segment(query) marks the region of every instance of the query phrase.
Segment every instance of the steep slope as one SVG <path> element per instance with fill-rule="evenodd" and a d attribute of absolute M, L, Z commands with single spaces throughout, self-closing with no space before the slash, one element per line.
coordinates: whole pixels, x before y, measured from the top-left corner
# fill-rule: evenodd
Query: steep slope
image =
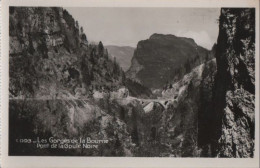
<path fill-rule="evenodd" d="M 85 96 L 89 96 L 95 90 L 112 90 L 118 88 L 123 82 L 124 75 L 117 63 L 109 59 L 101 41 L 98 45 L 88 45 L 87 37 L 84 33 L 82 28 L 80 29 L 78 24 L 69 13 L 61 8 L 18 8 L 10 7 L 10 85 L 9 89 L 10 93 L 10 97 L 15 98 L 23 97 L 50 98 L 61 98 L 74 96 L 79 97 L 80 95 Z"/>
<path fill-rule="evenodd" d="M 142 133 L 139 144 L 143 144 L 138 149 L 137 156 L 153 156 L 190 157 L 211 156 L 211 153 L 205 155 L 202 146 L 199 146 L 200 141 L 199 137 L 201 135 L 198 123 L 201 108 L 209 102 L 212 97 L 210 96 L 213 90 L 214 80 L 214 76 L 216 72 L 216 61 L 214 59 L 198 66 L 193 69 L 181 79 L 167 88 L 162 93 L 162 97 L 158 99 L 143 99 L 141 102 L 144 110 L 143 119 L 143 128 L 138 130 Z"/>
<path fill-rule="evenodd" d="M 162 88 L 167 81 L 175 79 L 176 80 L 180 79 L 185 74 L 190 72 L 192 68 L 204 62 L 205 58 L 210 57 L 209 51 L 199 46 L 195 43 L 193 39 L 181 37 L 177 37 L 173 35 L 153 34 L 149 39 L 138 42 L 137 48 L 132 59 L 132 63 L 130 68 L 127 73 L 127 77 L 135 80 L 141 83 L 145 86 L 151 88 Z"/>
<path fill-rule="evenodd" d="M 212 139 L 214 139 L 213 144 L 214 154 L 221 157 L 253 157 L 254 150 L 255 120 L 255 9 L 245 9 L 241 8 L 237 9 L 225 8 L 221 10 L 219 29 L 219 33 L 216 53 L 217 65 L 217 71 L 214 96 L 215 108 L 215 115 L 216 121 L 214 129 L 216 133 Z"/>
<path fill-rule="evenodd" d="M 131 60 L 133 56 L 135 48 L 128 46 L 119 46 L 109 45 L 104 47 L 107 48 L 109 55 L 111 55 L 111 57 L 115 57 L 117 61 L 124 71 L 127 71 L 129 68 L 131 64 Z"/>
<path fill-rule="evenodd" d="M 126 123 L 121 120 L 119 116 L 127 116 L 108 98 L 112 95 L 115 98 L 126 95 L 128 90 L 120 88 L 124 85 L 125 76 L 118 63 L 109 59 L 101 41 L 98 45 L 92 45 L 88 44 L 87 38 L 82 29 L 69 13 L 61 8 L 15 7 L 10 7 L 10 28 L 9 73 L 10 77 L 9 88 L 9 155 L 74 155 L 103 156 L 131 156 L 133 145 L 130 134 L 132 127 L 127 130 Z M 77 149 L 57 148 L 59 149 L 44 148 L 40 148 L 34 144 L 20 143 L 16 140 L 26 138 L 34 141 L 37 137 L 48 140 L 51 137 L 59 139 L 76 139 L 88 137 L 92 139 L 107 139 L 109 142 L 100 146 L 99 150 L 95 149 L 90 150 L 81 148 Z M 103 99 L 94 99 L 96 93 L 102 93 Z M 118 88 L 124 94 L 117 93 Z M 131 116 L 129 111 L 128 116 Z"/>
<path fill-rule="evenodd" d="M 126 125 L 124 121 L 120 119 L 122 112 L 118 107 L 109 102 L 110 105 L 106 104 L 103 102 L 93 102 L 93 100 L 72 99 L 66 100 L 62 99 L 46 100 L 41 100 L 33 99 L 20 101 L 22 100 L 10 100 L 9 106 L 10 110 L 9 114 L 10 118 L 9 131 L 10 129 L 9 140 L 9 155 L 14 156 L 63 156 L 131 156 L 134 148 L 130 135 L 131 127 Z M 50 144 L 50 138 L 63 140 L 68 139 L 76 140 L 89 138 L 93 140 L 107 140 L 107 143 L 98 144 L 98 149 L 94 148 L 82 148 L 66 147 L 65 143 L 55 143 L 60 146 L 57 148 L 42 148 L 35 144 L 29 143 L 17 143 L 17 140 L 24 139 L 28 139 L 35 141 L 38 136 L 40 140 L 44 139 L 46 143 L 38 143 L 43 145 Z M 125 118 L 129 117 L 128 123 L 132 122 L 131 117 L 132 117 L 131 113 L 126 113 Z M 89 143 L 89 145 L 93 145 L 97 143 Z M 74 143 L 74 146 L 81 143 Z M 133 122 L 139 122 L 137 120 Z"/>

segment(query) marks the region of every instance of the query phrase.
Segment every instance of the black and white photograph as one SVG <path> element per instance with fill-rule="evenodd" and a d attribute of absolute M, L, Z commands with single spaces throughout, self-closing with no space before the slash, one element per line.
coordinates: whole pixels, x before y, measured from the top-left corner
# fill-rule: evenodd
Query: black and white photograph
<path fill-rule="evenodd" d="M 105 0 L 62 0 L 31 1 L 3 0 L 0 7 L 1 15 L 0 99 L 1 116 L 0 121 L 0 167 L 7 168 L 73 167 L 120 168 L 141 168 L 158 167 L 185 168 L 189 167 L 198 168 L 257 168 L 259 164 L 259 31 L 259 0 L 195 0 L 152 0 Z"/>
<path fill-rule="evenodd" d="M 10 6 L 9 11 L 9 141 L 8 152 L 9 156 L 63 156 L 146 157 L 213 157 L 236 158 L 253 158 L 255 149 L 255 8 L 161 8 L 109 7 L 28 7 Z"/>

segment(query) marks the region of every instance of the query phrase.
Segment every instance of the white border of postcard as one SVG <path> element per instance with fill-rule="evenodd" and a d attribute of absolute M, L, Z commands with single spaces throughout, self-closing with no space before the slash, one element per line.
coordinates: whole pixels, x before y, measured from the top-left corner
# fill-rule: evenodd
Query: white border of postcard
<path fill-rule="evenodd" d="M 1 78 L 0 82 L 1 88 L 1 124 L 2 129 L 1 134 L 2 139 L 1 154 L 1 167 L 24 167 L 28 168 L 47 167 L 109 167 L 113 168 L 122 167 L 167 167 L 204 168 L 215 167 L 213 168 L 226 167 L 230 168 L 232 167 L 255 168 L 259 167 L 259 0 L 2 0 L 2 19 L 1 32 L 2 36 L 1 41 L 1 62 L 0 66 L 1 72 Z M 255 114 L 256 124 L 255 128 L 256 133 L 255 148 L 255 153 L 254 158 L 243 159 L 227 158 L 157 158 L 159 157 L 152 158 L 142 157 L 144 158 L 132 157 L 58 157 L 54 156 L 46 157 L 37 156 L 33 157 L 25 156 L 8 156 L 8 83 L 9 79 L 8 75 L 9 37 L 9 11 L 8 13 L 9 6 L 36 6 L 77 7 L 194 7 L 198 8 L 231 7 L 256 7 L 256 105 Z"/>

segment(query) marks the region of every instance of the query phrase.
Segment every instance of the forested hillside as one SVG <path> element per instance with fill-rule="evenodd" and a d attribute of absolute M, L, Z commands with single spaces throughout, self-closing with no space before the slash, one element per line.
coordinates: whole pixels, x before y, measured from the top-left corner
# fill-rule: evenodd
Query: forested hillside
<path fill-rule="evenodd" d="M 88 96 L 94 93 L 92 92 L 103 90 L 110 91 L 118 89 L 125 82 L 124 73 L 116 61 L 108 58 L 108 55 L 101 41 L 98 45 L 88 44 L 87 38 L 82 27 L 80 27 L 78 22 L 74 20 L 72 16 L 67 11 L 60 8 L 22 8 L 10 8 L 10 90 L 10 97 L 17 98 L 21 97 L 32 98 L 59 98 Z"/>

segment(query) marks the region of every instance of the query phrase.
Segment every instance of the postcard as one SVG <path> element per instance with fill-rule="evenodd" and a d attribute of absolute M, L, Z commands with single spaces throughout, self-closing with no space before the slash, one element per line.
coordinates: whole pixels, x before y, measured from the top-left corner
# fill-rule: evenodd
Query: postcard
<path fill-rule="evenodd" d="M 147 167 L 258 167 L 259 163 L 259 0 L 230 0 L 212 1 L 200 0 L 196 2 L 190 0 L 132 1 L 128 0 L 74 1 L 30 1 L 4 0 L 2 4 L 1 59 L 1 141 L 1 167 Z"/>

